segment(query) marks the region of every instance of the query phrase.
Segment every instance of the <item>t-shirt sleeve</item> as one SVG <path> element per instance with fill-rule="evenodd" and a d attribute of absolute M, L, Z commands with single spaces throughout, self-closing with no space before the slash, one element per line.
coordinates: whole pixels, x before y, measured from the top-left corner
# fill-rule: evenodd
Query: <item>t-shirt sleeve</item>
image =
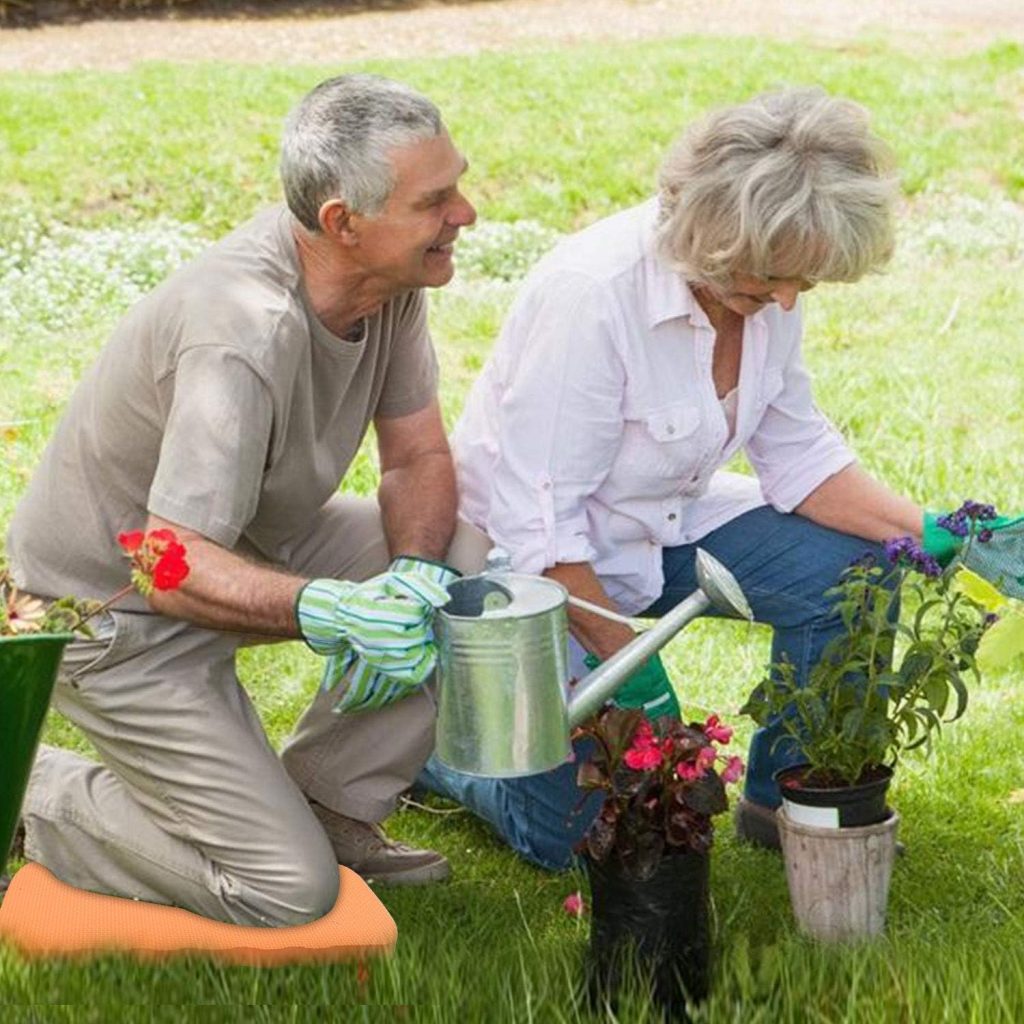
<path fill-rule="evenodd" d="M 232 548 L 256 512 L 273 424 L 273 402 L 263 379 L 233 349 L 219 346 L 198 346 L 181 353 L 173 374 L 162 382 L 161 391 L 169 397 L 169 409 L 156 472 L 150 488 L 147 506 L 151 513 L 195 531 L 225 547 Z"/>
<path fill-rule="evenodd" d="M 420 289 L 396 301 L 393 332 L 383 387 L 373 415 L 387 418 L 404 416 L 425 408 L 436 397 L 438 382 L 438 365 L 428 326 L 426 297 Z"/>

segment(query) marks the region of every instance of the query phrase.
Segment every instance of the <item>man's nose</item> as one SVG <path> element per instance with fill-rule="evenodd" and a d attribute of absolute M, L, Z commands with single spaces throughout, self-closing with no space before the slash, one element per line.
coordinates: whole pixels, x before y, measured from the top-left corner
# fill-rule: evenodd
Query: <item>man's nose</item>
<path fill-rule="evenodd" d="M 477 213 L 473 205 L 465 197 L 460 194 L 459 201 L 453 209 L 448 219 L 451 224 L 455 226 L 464 227 L 470 226 L 475 223 L 477 217 Z"/>

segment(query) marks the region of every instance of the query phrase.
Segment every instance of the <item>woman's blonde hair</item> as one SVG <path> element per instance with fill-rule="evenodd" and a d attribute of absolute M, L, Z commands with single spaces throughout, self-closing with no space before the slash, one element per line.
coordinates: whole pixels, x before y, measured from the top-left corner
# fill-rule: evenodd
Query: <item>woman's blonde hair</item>
<path fill-rule="evenodd" d="M 658 252 L 691 281 L 725 288 L 736 273 L 763 278 L 804 279 L 808 281 L 853 281 L 887 263 L 893 248 L 892 206 L 897 184 L 888 146 L 870 130 L 866 110 L 852 101 L 832 98 L 819 88 L 800 88 L 765 94 L 743 104 L 714 112 L 687 129 L 663 162 L 660 178 L 660 217 L 657 234 Z"/>

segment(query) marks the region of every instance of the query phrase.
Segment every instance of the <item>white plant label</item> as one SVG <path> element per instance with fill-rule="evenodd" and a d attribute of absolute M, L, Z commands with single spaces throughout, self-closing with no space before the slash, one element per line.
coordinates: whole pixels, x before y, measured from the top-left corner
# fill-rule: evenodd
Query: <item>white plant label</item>
<path fill-rule="evenodd" d="M 783 802 L 786 814 L 790 821 L 809 827 L 826 828 L 840 828 L 839 808 L 834 807 L 813 807 L 795 803 L 784 798 Z"/>

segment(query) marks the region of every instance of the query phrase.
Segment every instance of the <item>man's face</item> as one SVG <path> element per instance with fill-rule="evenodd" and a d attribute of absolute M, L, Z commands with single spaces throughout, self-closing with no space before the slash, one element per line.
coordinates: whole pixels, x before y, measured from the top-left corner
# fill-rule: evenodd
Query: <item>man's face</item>
<path fill-rule="evenodd" d="M 777 302 L 786 312 L 794 308 L 799 293 L 812 289 L 814 284 L 803 279 L 783 278 L 764 278 L 741 274 L 735 274 L 729 287 L 724 290 L 713 290 L 712 295 L 720 304 L 744 317 L 752 315 L 770 303 Z"/>
<path fill-rule="evenodd" d="M 459 190 L 459 181 L 469 165 L 454 146 L 447 132 L 443 131 L 436 137 L 393 150 L 391 156 L 395 177 L 395 185 L 382 210 L 374 216 L 352 215 L 351 226 L 358 239 L 358 258 L 365 270 L 391 284 L 396 291 L 420 287 L 438 287 L 448 283 L 454 272 L 453 245 L 460 229 L 475 223 L 476 211 Z"/>

